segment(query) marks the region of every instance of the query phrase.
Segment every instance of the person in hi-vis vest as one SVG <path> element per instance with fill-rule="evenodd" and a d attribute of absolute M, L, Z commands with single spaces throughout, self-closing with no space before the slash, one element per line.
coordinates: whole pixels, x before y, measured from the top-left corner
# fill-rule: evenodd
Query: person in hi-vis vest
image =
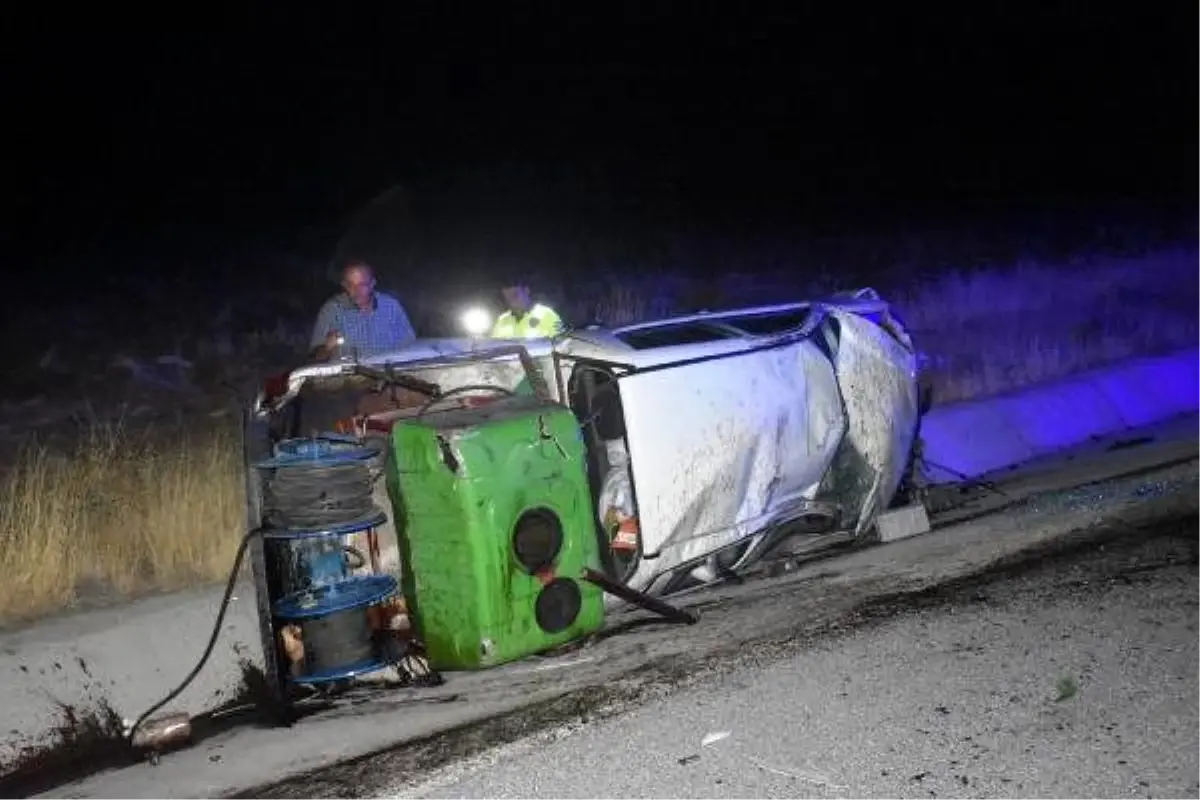
<path fill-rule="evenodd" d="M 502 294 L 507 310 L 496 319 L 491 332 L 491 337 L 505 339 L 546 338 L 554 336 L 562 332 L 564 327 L 561 317 L 550 307 L 544 304 L 533 302 L 529 288 L 525 285 L 519 283 L 502 288 Z"/>

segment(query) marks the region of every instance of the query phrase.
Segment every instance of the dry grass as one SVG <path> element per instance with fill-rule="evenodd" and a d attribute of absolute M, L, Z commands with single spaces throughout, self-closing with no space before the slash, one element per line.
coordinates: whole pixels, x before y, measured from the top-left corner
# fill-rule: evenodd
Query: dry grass
<path fill-rule="evenodd" d="M 704 307 L 711 309 L 804 297 L 838 287 L 874 285 L 896 304 L 928 357 L 940 403 L 998 393 L 1135 355 L 1167 351 L 1197 344 L 1197 254 L 1193 247 L 1128 258 L 1097 258 L 1058 265 L 1019 263 L 999 268 L 943 271 L 911 285 L 825 269 L 801 279 L 787 270 L 729 277 L 700 286 L 681 277 L 645 269 L 604 277 L 602 285 L 563 287 L 558 302 L 577 320 L 599 318 L 612 325 Z M 220 431 L 191 444 L 161 444 L 123 428 L 100 425 L 70 454 L 34 447 L 27 450 L 5 479 L 5 503 L 0 505 L 0 574 L 7 578 L 0 594 L 0 621 L 23 620 L 68 606 L 100 585 L 119 597 L 216 581 L 225 576 L 242 526 L 242 493 L 234 434 Z M 256 348 L 293 341 L 303 344 L 305 319 L 292 330 L 280 325 L 235 342 L 225 337 L 200 346 L 234 362 L 253 363 Z"/>
<path fill-rule="evenodd" d="M 1197 250 L 1191 248 L 1163 251 L 1141 258 L 1098 258 L 1066 265 L 1026 263 L 980 272 L 949 272 L 910 290 L 888 296 L 898 305 L 930 361 L 939 403 L 998 394 L 1135 356 L 1157 354 L 1198 344 Z"/>
<path fill-rule="evenodd" d="M 167 449 L 118 428 L 99 428 L 92 431 L 72 454 L 59 455 L 38 447 L 29 448 L 4 480 L 5 503 L 0 506 L 0 573 L 6 577 L 0 596 L 0 620 L 15 621 L 69 607 L 88 586 L 100 586 L 122 597 L 215 581 L 227 572 L 235 550 L 244 512 L 239 453 L 230 435 L 219 432 L 192 446 Z"/>
<path fill-rule="evenodd" d="M 1192 246 L 1129 257 L 1095 257 L 1056 264 L 1029 261 L 972 269 L 944 269 L 923 280 L 912 280 L 913 270 L 891 270 L 905 279 L 882 275 L 860 276 L 849 270 L 828 270 L 800 279 L 786 272 L 731 276 L 699 286 L 689 286 L 681 279 L 646 274 L 612 277 L 603 290 L 577 291 L 582 299 L 568 306 L 577 319 L 596 317 L 612 324 L 625 324 L 670 313 L 783 301 L 816 296 L 834 290 L 873 285 L 894 305 L 913 332 L 931 372 L 939 403 L 997 394 L 1139 355 L 1158 354 L 1198 343 L 1197 250 Z"/>

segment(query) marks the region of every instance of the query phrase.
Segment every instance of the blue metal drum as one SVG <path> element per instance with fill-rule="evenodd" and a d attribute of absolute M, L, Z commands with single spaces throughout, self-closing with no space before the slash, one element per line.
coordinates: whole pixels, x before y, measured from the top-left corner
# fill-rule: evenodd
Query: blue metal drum
<path fill-rule="evenodd" d="M 285 597 L 275 604 L 274 615 L 280 626 L 295 626 L 291 634 L 303 644 L 303 656 L 297 670 L 290 678 L 294 683 L 315 684 L 347 679 L 388 666 L 375 649 L 367 612 L 368 608 L 385 600 L 398 590 L 398 580 L 390 576 L 374 575 L 368 577 L 354 578 Z"/>

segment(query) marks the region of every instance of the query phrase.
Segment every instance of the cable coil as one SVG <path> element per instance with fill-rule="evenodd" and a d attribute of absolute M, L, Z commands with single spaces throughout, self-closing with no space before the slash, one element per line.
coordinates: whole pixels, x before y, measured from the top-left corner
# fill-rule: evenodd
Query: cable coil
<path fill-rule="evenodd" d="M 361 462 L 342 462 L 330 464 L 298 465 L 275 469 L 265 478 L 263 492 L 264 515 L 268 527 L 278 529 L 319 529 L 337 526 L 369 515 L 373 509 L 372 497 L 374 477 L 368 464 Z"/>

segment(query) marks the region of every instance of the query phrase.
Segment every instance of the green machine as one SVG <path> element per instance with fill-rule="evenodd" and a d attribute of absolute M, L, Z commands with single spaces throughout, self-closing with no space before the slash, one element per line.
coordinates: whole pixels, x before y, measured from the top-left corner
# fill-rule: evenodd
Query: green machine
<path fill-rule="evenodd" d="M 550 649 L 601 628 L 604 614 L 602 589 L 581 579 L 584 571 L 599 568 L 598 543 L 582 438 L 574 415 L 566 407 L 529 394 L 504 395 L 482 406 L 431 412 L 413 419 L 397 421 L 392 430 L 386 480 L 395 515 L 401 562 L 401 585 L 416 632 L 424 642 L 432 667 L 445 670 L 486 668 Z"/>

